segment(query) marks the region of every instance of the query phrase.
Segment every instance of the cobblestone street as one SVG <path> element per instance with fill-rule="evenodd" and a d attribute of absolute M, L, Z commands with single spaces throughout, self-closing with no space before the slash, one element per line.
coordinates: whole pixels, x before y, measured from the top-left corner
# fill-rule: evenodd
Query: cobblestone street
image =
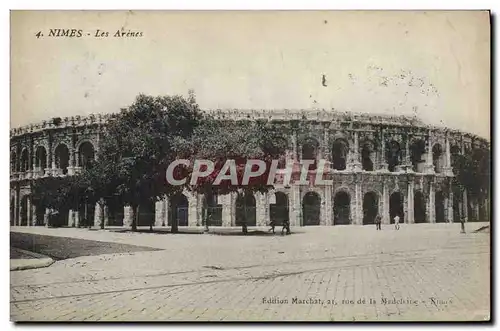
<path fill-rule="evenodd" d="M 15 321 L 242 321 L 306 320 L 311 321 L 449 320 L 487 320 L 490 314 L 490 232 L 472 233 L 485 223 L 468 223 L 468 234 L 460 234 L 460 224 L 424 224 L 402 225 L 400 232 L 387 225 L 379 232 L 372 226 L 346 226 L 295 228 L 292 236 L 227 236 L 192 234 L 175 234 L 121 233 L 70 228 L 12 227 L 12 231 L 78 238 L 158 248 L 163 250 L 81 257 L 58 261 L 46 268 L 11 272 L 11 318 Z"/>

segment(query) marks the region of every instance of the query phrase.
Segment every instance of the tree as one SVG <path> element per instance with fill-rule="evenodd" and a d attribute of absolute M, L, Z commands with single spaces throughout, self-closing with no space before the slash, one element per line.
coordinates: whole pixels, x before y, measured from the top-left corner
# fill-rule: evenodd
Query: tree
<path fill-rule="evenodd" d="M 491 178 L 490 171 L 490 166 L 491 162 L 489 150 L 484 148 L 475 148 L 469 153 L 453 155 L 453 171 L 455 175 L 453 183 L 462 192 L 467 189 L 468 200 L 470 204 L 470 197 L 474 197 L 478 200 L 487 198 L 490 193 Z"/>
<path fill-rule="evenodd" d="M 201 125 L 197 127 L 189 141 L 184 141 L 184 145 L 180 146 L 179 149 L 189 153 L 190 164 L 187 171 L 192 176 L 194 169 L 194 161 L 198 159 L 211 160 L 214 164 L 214 169 L 209 176 L 199 178 L 190 188 L 194 191 L 209 197 L 232 192 L 237 192 L 243 196 L 243 200 L 246 201 L 246 195 L 255 192 L 265 193 L 274 186 L 267 184 L 268 174 L 272 160 L 283 157 L 287 146 L 284 129 L 276 122 L 264 120 L 250 121 L 219 120 L 207 115 Z M 265 162 L 266 170 L 263 174 L 257 177 L 250 178 L 248 185 L 242 185 L 242 181 L 245 170 L 245 166 L 248 160 L 261 160 Z M 214 185 L 217 176 L 224 170 L 224 166 L 228 160 L 233 160 L 236 167 L 237 183 L 233 183 L 229 180 L 224 180 L 218 185 Z M 242 225 L 243 232 L 247 233 L 246 213 Z M 211 215 L 203 215 L 204 225 L 208 228 L 206 220 Z M 208 167 L 202 166 L 200 171 L 206 171 Z M 188 176 L 188 181 L 192 177 Z M 255 171 L 256 167 L 251 169 Z"/>
<path fill-rule="evenodd" d="M 202 115 L 191 91 L 187 99 L 180 96 L 165 96 L 155 97 L 143 95 L 139 95 L 131 106 L 117 114 L 113 120 L 107 126 L 103 136 L 98 159 L 96 163 L 99 169 L 112 170 L 112 181 L 106 183 L 110 185 L 110 190 L 99 191 L 97 196 L 111 193 L 120 196 L 124 203 L 132 206 L 132 230 L 136 231 L 140 204 L 151 200 L 156 201 L 165 196 L 169 196 L 183 190 L 181 186 L 173 186 L 166 182 L 166 170 L 169 163 L 176 159 L 179 155 L 175 146 L 182 145 L 182 141 L 188 139 L 198 125 Z M 103 178 L 94 172 L 95 177 L 91 186 L 95 191 Z"/>

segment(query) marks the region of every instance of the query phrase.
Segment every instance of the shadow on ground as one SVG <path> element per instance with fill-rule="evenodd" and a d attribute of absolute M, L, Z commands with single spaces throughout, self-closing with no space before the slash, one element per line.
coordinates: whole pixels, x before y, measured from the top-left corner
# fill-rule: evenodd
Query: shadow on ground
<path fill-rule="evenodd" d="M 231 236 L 281 236 L 281 230 L 276 231 L 274 234 L 270 231 L 254 230 L 250 230 L 245 234 L 240 230 L 233 229 L 217 230 L 212 230 L 212 229 L 207 232 L 201 229 L 179 229 L 179 231 L 174 233 L 169 229 L 155 229 L 151 230 L 147 229 L 138 229 L 135 231 L 128 229 L 105 229 L 106 231 L 122 233 L 139 233 L 171 235 L 182 234 L 192 234 L 197 235 L 204 234 L 208 235 Z M 101 229 L 91 229 L 91 231 L 104 231 Z M 303 232 L 295 231 L 290 234 L 297 234 Z"/>
<path fill-rule="evenodd" d="M 16 248 L 41 254 L 50 257 L 55 260 L 61 260 L 83 256 L 92 256 L 105 254 L 124 253 L 130 253 L 142 251 L 156 251 L 161 249 L 124 244 L 88 240 L 72 238 L 51 236 L 25 233 L 10 232 L 10 246 Z"/>

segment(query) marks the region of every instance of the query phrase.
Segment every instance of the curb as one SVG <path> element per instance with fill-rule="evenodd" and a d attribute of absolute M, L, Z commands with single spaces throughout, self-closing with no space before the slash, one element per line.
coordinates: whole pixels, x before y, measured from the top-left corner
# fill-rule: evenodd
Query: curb
<path fill-rule="evenodd" d="M 14 271 L 32 269 L 43 268 L 52 265 L 55 261 L 51 258 L 41 254 L 20 249 L 12 247 L 12 249 L 20 252 L 27 255 L 34 257 L 34 259 L 10 259 L 10 271 Z"/>

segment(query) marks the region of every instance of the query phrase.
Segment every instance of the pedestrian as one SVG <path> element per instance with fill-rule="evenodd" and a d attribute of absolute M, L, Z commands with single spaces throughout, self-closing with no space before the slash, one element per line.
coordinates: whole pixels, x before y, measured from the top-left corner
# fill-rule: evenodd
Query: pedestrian
<path fill-rule="evenodd" d="M 400 226 L 399 225 L 400 217 L 396 214 L 394 218 L 395 229 L 398 230 L 399 230 Z"/>
<path fill-rule="evenodd" d="M 466 233 L 465 226 L 465 217 L 462 217 L 461 220 L 461 233 L 465 233 L 464 234 Z"/>
<path fill-rule="evenodd" d="M 286 220 L 283 220 L 281 233 L 282 235 L 286 233 L 286 234 L 290 234 L 290 225 L 288 219 L 284 219 Z"/>
<path fill-rule="evenodd" d="M 274 235 L 275 231 L 275 225 L 276 225 L 274 220 L 271 220 L 270 224 L 270 228 L 268 232 L 272 231 Z"/>
<path fill-rule="evenodd" d="M 375 221 L 376 225 L 376 229 L 379 230 L 381 230 L 381 216 L 378 214 L 376 217 Z"/>

